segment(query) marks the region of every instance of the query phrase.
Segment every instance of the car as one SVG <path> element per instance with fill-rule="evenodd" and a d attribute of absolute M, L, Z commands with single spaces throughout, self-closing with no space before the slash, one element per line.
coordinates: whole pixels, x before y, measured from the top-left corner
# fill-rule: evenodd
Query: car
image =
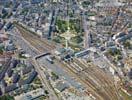
<path fill-rule="evenodd" d="M 51 57 L 50 56 L 46 56 L 46 60 L 50 63 L 53 64 L 54 63 Z"/>

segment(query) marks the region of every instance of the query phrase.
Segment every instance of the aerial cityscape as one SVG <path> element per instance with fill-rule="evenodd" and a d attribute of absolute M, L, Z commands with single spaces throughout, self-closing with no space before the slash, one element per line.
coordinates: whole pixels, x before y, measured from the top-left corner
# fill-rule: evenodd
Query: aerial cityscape
<path fill-rule="evenodd" d="M 132 100 L 132 0 L 0 0 L 0 100 Z"/>

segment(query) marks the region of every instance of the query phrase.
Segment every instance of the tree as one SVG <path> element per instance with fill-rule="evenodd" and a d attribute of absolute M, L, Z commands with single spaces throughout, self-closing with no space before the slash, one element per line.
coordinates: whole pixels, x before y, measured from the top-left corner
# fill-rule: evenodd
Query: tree
<path fill-rule="evenodd" d="M 50 93 L 46 90 L 45 89 L 45 94 L 49 94 Z"/>
<path fill-rule="evenodd" d="M 125 41 L 123 44 L 125 48 L 130 49 L 132 46 L 129 41 Z"/>
<path fill-rule="evenodd" d="M 14 97 L 13 97 L 9 95 L 3 95 L 5 96 L 1 96 L 0 99 L 1 100 L 15 100 Z"/>

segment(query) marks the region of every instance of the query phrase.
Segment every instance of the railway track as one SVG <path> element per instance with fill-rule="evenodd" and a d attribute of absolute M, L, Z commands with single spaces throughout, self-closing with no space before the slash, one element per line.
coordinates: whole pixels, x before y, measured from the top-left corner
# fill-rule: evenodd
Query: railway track
<path fill-rule="evenodd" d="M 104 73 L 101 69 L 100 71 L 99 68 L 94 67 L 96 66 L 91 66 L 89 65 L 85 62 L 81 62 L 77 59 L 73 59 L 73 62 L 69 64 L 67 63 L 63 64 L 65 63 L 58 63 L 62 65 L 62 67 L 67 67 L 69 71 L 77 77 L 81 82 L 82 83 L 86 85 L 88 89 L 93 95 L 94 96 L 98 98 L 98 100 L 118 100 L 118 94 L 116 93 L 116 89 L 114 87 L 114 83 L 113 85 L 112 79 L 105 74 Z M 49 51 L 48 52 L 54 49 L 55 49 L 55 45 L 53 44 L 49 44 L 47 41 L 43 40 L 36 36 L 30 33 L 26 30 L 23 28 L 19 26 L 16 26 L 17 28 L 20 32 L 23 38 L 29 42 L 30 44 L 31 45 L 36 48 L 37 52 L 41 53 L 45 52 Z"/>
<path fill-rule="evenodd" d="M 42 39 L 37 36 L 34 35 L 27 30 L 20 26 L 15 24 L 16 27 L 19 31 L 22 37 L 30 43 L 30 45 L 34 46 L 38 51 L 40 53 L 41 53 L 53 50 L 54 48 L 55 50 L 55 43 L 47 43 L 50 41 Z"/>
<path fill-rule="evenodd" d="M 95 92 L 95 88 L 87 81 L 80 75 L 77 73 L 76 74 L 77 71 L 73 68 L 72 67 L 72 66 L 64 62 L 60 63 L 61 62 L 57 61 L 56 62 L 58 65 L 59 66 L 63 67 L 66 71 L 67 73 L 73 77 L 77 77 L 76 78 L 83 86 L 87 88 L 88 92 L 87 90 L 88 93 L 87 93 L 89 96 L 89 93 L 93 95 L 95 97 L 96 97 L 97 100 L 104 100 L 100 95 Z"/>
<path fill-rule="evenodd" d="M 107 98 L 105 99 L 108 99 L 108 97 L 111 98 L 110 100 L 113 98 L 114 100 L 116 98 L 118 100 L 117 96 L 118 98 L 118 95 L 116 89 L 113 82 L 113 79 L 105 73 L 100 69 L 98 68 L 94 65 L 89 65 L 85 62 L 81 61 L 83 62 L 79 62 L 78 60 L 74 60 L 75 62 L 81 64 L 79 65 L 84 67 L 85 68 L 82 68 L 86 70 L 82 71 L 82 75 L 85 71 L 86 75 L 85 74 L 86 78 L 89 78 L 89 76 L 93 78 L 93 79 L 90 80 L 94 82 L 92 83 L 94 87 L 96 84 L 96 87 L 98 83 L 100 85 L 98 86 L 105 90 L 103 93 L 103 96 L 105 93 Z M 96 82 L 93 81 L 97 80 L 96 81 Z"/>
<path fill-rule="evenodd" d="M 99 97 L 100 98 L 99 96 L 103 97 L 102 98 L 102 100 L 118 100 L 118 95 L 113 82 L 112 79 L 113 78 L 108 77 L 103 71 L 97 68 L 93 65 L 94 66 L 91 66 L 84 62 L 83 63 L 76 59 L 74 59 L 72 64 L 65 64 L 64 67 L 68 66 L 66 67 L 71 71 L 77 76 L 81 79 L 82 82 L 86 84 L 89 88 L 88 88 L 91 92 L 92 93 L 93 93 L 95 97 Z"/>

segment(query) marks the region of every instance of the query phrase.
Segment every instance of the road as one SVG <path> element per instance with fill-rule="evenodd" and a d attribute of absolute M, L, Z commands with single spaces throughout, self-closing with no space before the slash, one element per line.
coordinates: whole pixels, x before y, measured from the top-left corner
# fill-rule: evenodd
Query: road
<path fill-rule="evenodd" d="M 8 59 L 2 67 L 0 71 L 0 81 L 4 79 L 3 78 L 5 77 L 6 72 L 10 66 L 11 60 L 12 59 Z"/>
<path fill-rule="evenodd" d="M 83 26 L 85 33 L 85 37 L 84 42 L 85 46 L 84 44 L 85 49 L 89 48 L 91 44 L 90 29 L 87 24 L 86 21 L 87 23 L 86 18 L 86 17 L 83 12 Z M 89 28 L 89 29 L 88 30 L 88 28 Z"/>
<path fill-rule="evenodd" d="M 36 69 L 38 73 L 39 71 L 40 78 L 43 85 L 43 87 L 44 85 L 47 90 L 48 90 L 49 94 L 49 100 L 58 100 L 59 98 L 55 93 L 55 92 L 52 88 L 50 84 L 49 86 L 49 83 L 46 79 L 46 77 L 43 70 L 42 71 L 40 64 L 39 66 L 39 62 L 38 64 L 35 58 L 32 60 L 33 65 L 35 65 L 35 69 Z"/>
<path fill-rule="evenodd" d="M 124 6 L 123 7 L 120 7 L 117 10 L 114 21 L 114 20 L 111 28 L 111 31 L 117 31 L 117 28 L 119 31 L 125 31 L 128 24 L 130 23 L 128 17 L 126 18 L 125 17 L 128 16 L 128 14 L 123 12 L 125 12 L 126 7 Z M 127 20 L 126 19 L 127 19 Z"/>
<path fill-rule="evenodd" d="M 83 21 L 82 19 L 83 24 L 83 28 L 85 33 L 84 46 L 85 49 L 89 48 L 91 44 L 91 39 L 90 35 L 91 31 L 90 27 L 88 27 L 86 17 L 85 12 L 91 10 L 89 9 L 85 9 L 81 6 L 80 2 L 79 2 L 76 0 L 74 0 L 75 4 L 79 10 L 80 9 L 82 12 Z"/>
<path fill-rule="evenodd" d="M 51 23 L 50 21 L 49 33 L 48 32 L 49 36 L 47 37 L 52 38 L 50 37 L 54 35 L 50 34 L 52 33 L 53 29 L 55 26 L 57 15 L 59 11 L 58 7 L 57 10 L 54 6 L 54 10 L 52 12 Z"/>

